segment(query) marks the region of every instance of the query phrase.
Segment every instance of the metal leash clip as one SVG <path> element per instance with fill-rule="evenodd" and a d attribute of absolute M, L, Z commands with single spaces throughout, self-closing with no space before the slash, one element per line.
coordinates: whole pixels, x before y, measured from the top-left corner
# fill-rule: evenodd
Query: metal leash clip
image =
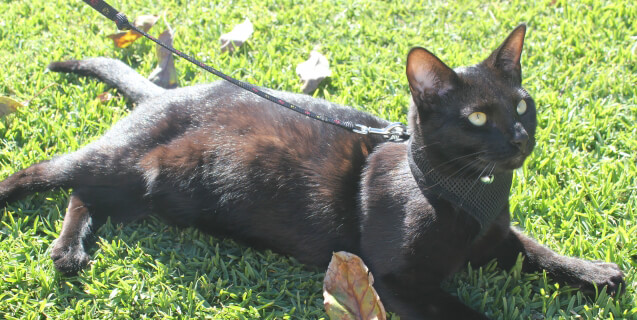
<path fill-rule="evenodd" d="M 370 134 L 374 134 L 381 135 L 390 141 L 401 141 L 406 140 L 410 137 L 407 132 L 407 128 L 402 123 L 396 122 L 391 124 L 384 128 L 374 128 L 370 127 L 360 124 L 354 124 L 358 128 L 351 130 L 354 132 L 365 135 Z"/>

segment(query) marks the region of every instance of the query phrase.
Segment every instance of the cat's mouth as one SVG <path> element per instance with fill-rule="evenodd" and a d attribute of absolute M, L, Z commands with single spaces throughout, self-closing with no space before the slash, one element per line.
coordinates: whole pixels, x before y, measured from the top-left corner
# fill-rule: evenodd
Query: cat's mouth
<path fill-rule="evenodd" d="M 491 165 L 494 173 L 513 170 L 517 169 L 521 167 L 528 156 L 529 155 L 525 153 L 519 152 L 511 156 L 503 157 L 479 157 L 483 165 Z"/>
<path fill-rule="evenodd" d="M 523 154 L 518 154 L 518 155 L 508 160 L 501 163 L 500 162 L 500 166 L 507 170 L 512 170 L 520 168 L 523 164 L 526 159 L 527 156 Z"/>
<path fill-rule="evenodd" d="M 478 157 L 471 160 L 469 159 L 461 164 L 453 167 L 442 165 L 435 165 L 436 170 L 445 175 L 453 177 L 463 177 L 469 179 L 488 179 L 494 175 L 514 170 L 521 167 L 526 159 L 527 155 L 520 153 L 512 156 L 496 158 L 488 157 Z"/>
<path fill-rule="evenodd" d="M 431 157 L 429 158 L 435 169 L 444 175 L 456 177 L 462 177 L 470 179 L 481 178 L 487 178 L 492 175 L 500 173 L 512 171 L 521 167 L 526 159 L 531 153 L 527 150 L 510 150 L 506 153 L 501 150 L 497 152 L 489 152 L 481 151 L 461 156 L 449 157 Z"/>

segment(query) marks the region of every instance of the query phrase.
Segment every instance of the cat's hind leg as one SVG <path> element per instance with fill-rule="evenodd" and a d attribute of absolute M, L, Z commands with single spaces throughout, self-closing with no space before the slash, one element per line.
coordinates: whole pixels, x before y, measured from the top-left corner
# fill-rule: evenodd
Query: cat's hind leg
<path fill-rule="evenodd" d="M 149 206 L 144 199 L 145 190 L 140 178 L 136 178 L 134 173 L 116 175 L 87 165 L 86 161 L 77 161 L 78 158 L 71 154 L 38 163 L 17 172 L 0 182 L 0 208 L 6 204 L 20 199 L 29 194 L 57 188 L 73 188 L 60 236 L 53 246 L 52 255 L 56 268 L 64 273 L 75 273 L 85 266 L 89 260 L 84 248 L 84 243 L 89 235 L 110 217 L 115 222 L 125 222 L 140 218 L 148 214 Z"/>
<path fill-rule="evenodd" d="M 87 265 L 90 259 L 84 248 L 84 241 L 91 231 L 92 220 L 88 208 L 75 192 L 70 197 L 61 232 L 58 238 L 54 243 L 51 256 L 57 269 L 62 272 L 68 274 L 76 273 Z"/>
<path fill-rule="evenodd" d="M 53 246 L 51 254 L 55 266 L 61 273 L 72 274 L 76 273 L 86 266 L 90 260 L 84 246 L 93 231 L 98 228 L 110 217 L 112 222 L 127 222 L 144 217 L 149 213 L 148 206 L 143 199 L 141 190 L 135 187 L 126 186 L 108 187 L 102 186 L 98 187 L 86 187 L 77 189 L 71 194 L 60 234 Z"/>
<path fill-rule="evenodd" d="M 72 60 L 53 62 L 48 66 L 48 69 L 55 72 L 74 73 L 80 75 L 94 77 L 105 83 L 118 89 L 129 99 L 136 104 L 148 98 L 164 93 L 165 89 L 161 88 L 139 74 L 134 70 L 119 60 L 100 57 L 83 60 Z"/>
<path fill-rule="evenodd" d="M 37 192 L 46 191 L 58 187 L 69 187 L 69 183 L 72 178 L 67 172 L 68 165 L 60 164 L 66 160 L 59 159 L 48 160 L 35 164 L 25 169 L 19 171 L 11 175 L 4 180 L 0 182 L 0 208 L 9 203 L 20 199 L 30 194 Z"/>

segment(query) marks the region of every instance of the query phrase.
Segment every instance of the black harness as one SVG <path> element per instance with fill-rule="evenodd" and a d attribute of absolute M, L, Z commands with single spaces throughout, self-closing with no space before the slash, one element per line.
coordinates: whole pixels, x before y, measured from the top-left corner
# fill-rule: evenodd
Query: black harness
<path fill-rule="evenodd" d="M 421 191 L 427 198 L 434 197 L 440 197 L 465 211 L 479 222 L 482 232 L 486 231 L 486 227 L 491 224 L 507 205 L 512 181 L 513 173 L 510 171 L 490 176 L 489 179 L 451 177 L 443 175 L 431 165 L 423 154 L 415 158 L 411 139 L 408 144 L 408 160 L 411 171 Z"/>

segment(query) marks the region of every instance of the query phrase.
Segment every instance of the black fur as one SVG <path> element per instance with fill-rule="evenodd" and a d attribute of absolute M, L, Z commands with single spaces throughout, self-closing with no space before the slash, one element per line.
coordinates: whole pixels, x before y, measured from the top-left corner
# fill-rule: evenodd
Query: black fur
<path fill-rule="evenodd" d="M 168 90 L 160 89 L 117 60 L 96 58 L 80 61 L 54 62 L 49 69 L 92 76 L 115 86 L 138 106 L 101 138 L 77 151 L 26 168 L 0 182 L 0 204 L 14 201 L 30 193 L 59 187 L 74 188 L 61 233 L 51 253 L 57 269 L 68 274 L 79 271 L 90 260 L 82 245 L 89 232 L 111 217 L 116 221 L 130 221 L 154 213 L 174 224 L 197 227 L 212 234 L 228 236 L 256 247 L 269 248 L 293 256 L 307 264 L 326 266 L 333 251 L 345 250 L 361 255 L 375 276 L 377 289 L 387 307 L 405 319 L 486 319 L 481 313 L 474 311 L 440 289 L 440 281 L 470 262 L 479 266 L 496 257 L 502 266 L 511 267 L 520 253 L 524 256 L 524 271 L 545 270 L 556 279 L 590 290 L 597 284 L 615 293 L 623 282 L 623 274 L 615 264 L 591 262 L 558 255 L 511 228 L 508 207 L 483 231 L 473 217 L 456 205 L 436 197 L 423 196 L 408 166 L 407 144 L 386 142 L 381 137 L 360 135 L 298 115 L 225 82 Z M 424 157 L 444 175 L 477 178 L 484 174 L 510 171 L 520 166 L 533 149 L 536 124 L 534 99 L 521 87 L 520 57 L 526 28 L 520 25 L 483 63 L 453 70 L 424 48 L 414 48 L 408 56 L 407 75 L 413 99 L 409 117 L 415 157 Z M 318 113 L 375 127 L 385 127 L 387 122 L 362 112 L 303 95 L 268 90 L 271 94 Z M 479 127 L 467 119 L 473 112 L 482 112 L 489 120 Z M 519 115 L 515 106 L 523 99 L 528 109 Z"/>

